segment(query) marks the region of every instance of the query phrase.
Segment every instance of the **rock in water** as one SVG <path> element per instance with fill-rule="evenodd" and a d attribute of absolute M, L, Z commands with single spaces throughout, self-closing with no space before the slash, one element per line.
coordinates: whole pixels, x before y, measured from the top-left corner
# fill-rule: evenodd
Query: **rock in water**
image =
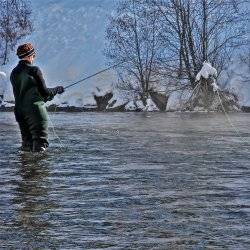
<path fill-rule="evenodd" d="M 107 92 L 109 93 L 104 94 L 106 95 L 100 96 L 94 94 L 94 98 L 96 102 L 97 106 L 97 110 L 99 111 L 103 111 L 106 110 L 107 106 L 108 106 L 109 102 L 112 98 L 113 97 L 113 93 L 111 92 Z"/>
<path fill-rule="evenodd" d="M 152 100 L 160 111 L 165 111 L 167 106 L 167 101 L 168 103 L 169 96 L 167 96 L 164 94 L 152 91 L 150 92 L 150 96 Z"/>

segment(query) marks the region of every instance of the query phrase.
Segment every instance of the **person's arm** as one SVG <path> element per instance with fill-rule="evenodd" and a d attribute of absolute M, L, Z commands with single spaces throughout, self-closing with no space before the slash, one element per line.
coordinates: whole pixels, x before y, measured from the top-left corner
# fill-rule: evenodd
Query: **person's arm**
<path fill-rule="evenodd" d="M 38 90 L 40 94 L 45 100 L 45 101 L 49 101 L 53 99 L 56 94 L 59 94 L 64 92 L 64 90 L 62 86 L 58 86 L 54 88 L 47 88 L 46 84 L 41 71 L 38 67 L 33 67 L 31 74 L 34 78 L 36 82 Z"/>

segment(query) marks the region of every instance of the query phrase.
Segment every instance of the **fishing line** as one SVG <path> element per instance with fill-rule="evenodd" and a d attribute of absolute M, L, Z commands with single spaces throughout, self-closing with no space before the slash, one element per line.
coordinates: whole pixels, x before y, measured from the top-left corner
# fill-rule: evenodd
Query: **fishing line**
<path fill-rule="evenodd" d="M 67 89 L 71 87 L 87 80 L 93 77 L 110 70 L 117 67 L 118 66 L 123 64 L 128 61 L 125 61 L 121 62 L 117 64 L 111 66 L 107 68 L 101 70 L 91 75 L 77 81 L 71 84 L 66 86 L 66 87 L 63 88 L 66 89 Z M 57 134 L 55 130 L 55 127 L 49 115 L 48 114 L 48 118 L 50 123 L 51 124 L 53 133 L 55 138 L 57 138 L 60 144 L 60 147 L 63 148 L 64 146 L 60 138 Z M 57 106 L 55 104 L 55 108 L 54 112 L 56 112 L 56 110 Z"/>
<path fill-rule="evenodd" d="M 185 105 L 186 106 L 190 101 L 194 95 L 194 93 L 198 88 L 201 84 L 201 82 L 199 82 L 195 87 L 192 92 L 190 98 L 189 97 L 188 102 L 187 100 L 183 106 Z"/>
<path fill-rule="evenodd" d="M 65 88 L 64 86 L 64 90 L 69 88 L 80 83 L 85 81 L 93 77 L 110 70 L 119 66 L 120 65 L 124 64 L 124 63 L 128 61 L 124 61 L 122 62 L 121 62 L 117 64 L 111 66 L 107 68 L 101 70 L 91 75 L 77 81 L 71 84 L 66 86 Z M 50 124 L 51 124 L 53 133 L 55 138 L 57 138 L 60 144 L 60 147 L 63 148 L 64 146 L 60 138 L 57 134 L 55 130 L 54 123 L 53 125 L 52 119 L 51 121 L 49 114 L 48 117 Z M 55 104 L 55 108 L 54 112 L 56 112 L 56 110 L 57 106 Z"/>
<path fill-rule="evenodd" d="M 232 122 L 227 112 L 226 111 L 225 107 L 224 106 L 218 90 L 216 90 L 220 103 L 222 107 L 222 109 L 230 125 L 234 130 L 237 135 L 245 142 L 247 143 L 249 142 L 244 139 L 246 138 L 243 138 L 240 134 L 240 133 L 236 127 Z"/>
<path fill-rule="evenodd" d="M 60 148 L 64 148 L 65 147 L 60 138 L 57 134 L 55 130 L 54 124 L 53 123 L 51 119 L 50 120 L 50 115 L 48 115 L 48 119 L 51 125 L 54 137 L 58 139 L 60 146 Z"/>
<path fill-rule="evenodd" d="M 91 75 L 70 84 L 63 88 L 66 89 L 67 89 L 71 87 L 87 80 L 102 73 L 110 70 L 119 66 L 120 65 L 124 64 L 124 63 L 129 61 L 125 61 L 121 62 L 117 64 L 111 66 L 107 68 L 101 70 Z"/>
<path fill-rule="evenodd" d="M 53 134 L 54 136 L 54 138 L 58 139 L 60 146 L 60 148 L 65 148 L 65 147 L 57 133 L 56 134 L 54 123 L 53 125 L 52 118 L 51 120 L 49 113 L 48 115 L 48 119 L 51 125 Z M 55 108 L 54 112 L 56 112 L 56 110 L 57 106 L 55 104 Z"/>

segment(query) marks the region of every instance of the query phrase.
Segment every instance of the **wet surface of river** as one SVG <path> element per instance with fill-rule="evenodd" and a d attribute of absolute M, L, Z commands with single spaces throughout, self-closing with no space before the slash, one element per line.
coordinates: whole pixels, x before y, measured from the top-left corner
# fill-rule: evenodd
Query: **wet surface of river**
<path fill-rule="evenodd" d="M 231 118 L 238 130 L 239 135 L 229 125 L 223 114 L 127 113 L 67 113 L 49 114 L 64 147 L 62 149 L 50 126 L 50 149 L 44 154 L 25 154 L 18 151 L 20 140 L 19 132 L 12 113 L 0 113 L 0 238 L 1 249 L 146 249 L 250 249 L 250 114 L 232 114 Z"/>

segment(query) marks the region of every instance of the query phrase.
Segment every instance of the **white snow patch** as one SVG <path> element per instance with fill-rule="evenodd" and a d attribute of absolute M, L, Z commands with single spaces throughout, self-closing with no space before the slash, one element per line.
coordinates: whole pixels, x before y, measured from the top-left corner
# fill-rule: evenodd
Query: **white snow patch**
<path fill-rule="evenodd" d="M 5 91 L 7 83 L 7 77 L 5 72 L 0 71 L 0 95 L 3 95 Z"/>
<path fill-rule="evenodd" d="M 142 101 L 141 100 L 137 100 L 133 101 L 134 100 L 129 101 L 125 107 L 125 109 L 129 111 L 133 111 L 137 109 L 139 109 L 143 111 L 147 111 L 150 112 L 155 111 L 159 111 L 159 110 L 152 100 L 153 99 L 149 98 L 146 101 L 146 106 L 144 106 Z"/>
<path fill-rule="evenodd" d="M 10 103 L 10 102 L 3 101 L 1 105 L 7 108 L 8 107 L 13 107 L 16 105 L 14 103 Z"/>
<path fill-rule="evenodd" d="M 102 89 L 98 87 L 96 87 L 96 90 L 92 93 L 98 97 L 104 96 L 108 93 L 112 92 L 112 90 L 110 89 Z"/>
<path fill-rule="evenodd" d="M 202 69 L 200 70 L 196 76 L 196 81 L 200 81 L 202 76 L 205 79 L 207 79 L 211 77 L 213 80 L 212 84 L 213 88 L 213 91 L 216 92 L 219 88 L 219 87 L 216 82 L 215 77 L 216 79 L 218 72 L 217 74 L 217 70 L 213 67 L 212 66 L 209 62 L 204 62 L 203 65 Z"/>
<path fill-rule="evenodd" d="M 111 107 L 114 108 L 122 105 L 126 103 L 126 102 L 123 98 L 118 95 L 119 94 L 114 93 L 114 96 L 113 97 L 109 102 L 110 105 L 114 100 L 116 100 L 115 104 Z"/>
<path fill-rule="evenodd" d="M 220 89 L 215 80 L 212 82 L 213 90 L 215 92 Z"/>
<path fill-rule="evenodd" d="M 141 100 L 135 100 L 137 101 L 132 100 L 130 101 L 129 101 L 127 105 L 126 104 L 125 109 L 129 111 L 133 111 L 139 109 L 144 110 L 145 108 L 145 107 L 142 102 Z"/>
<path fill-rule="evenodd" d="M 200 81 L 201 77 L 206 78 L 204 79 L 208 79 L 210 77 L 217 77 L 217 70 L 213 67 L 212 67 L 210 63 L 206 62 L 204 62 L 203 65 L 202 69 L 199 72 L 196 77 L 196 81 Z"/>
<path fill-rule="evenodd" d="M 240 60 L 234 59 L 230 64 L 227 70 L 223 72 L 222 73 L 219 80 L 222 85 L 235 93 L 239 96 L 240 103 L 241 105 L 250 106 L 250 69 L 249 64 L 245 63 Z"/>
<path fill-rule="evenodd" d="M 189 99 L 190 98 L 193 91 L 191 90 L 187 90 L 183 91 L 176 91 L 170 94 L 168 101 L 166 110 L 172 111 L 174 110 L 178 110 L 182 109 L 184 105 Z"/>
<path fill-rule="evenodd" d="M 138 108 L 143 110 L 145 107 L 142 101 L 141 100 L 137 100 L 136 103 L 136 104 Z"/>
<path fill-rule="evenodd" d="M 60 104 L 60 107 L 69 107 L 69 106 L 68 102 L 64 102 Z"/>
<path fill-rule="evenodd" d="M 7 77 L 5 72 L 0 71 L 0 79 L 6 79 L 6 77 Z"/>
<path fill-rule="evenodd" d="M 129 111 L 133 111 L 137 109 L 137 108 L 134 101 L 130 101 L 130 103 L 129 101 L 125 107 L 125 109 Z"/>
<path fill-rule="evenodd" d="M 146 101 L 146 105 L 144 109 L 144 111 L 152 112 L 153 111 L 159 111 L 159 110 L 154 103 L 151 98 L 148 98 Z"/>

